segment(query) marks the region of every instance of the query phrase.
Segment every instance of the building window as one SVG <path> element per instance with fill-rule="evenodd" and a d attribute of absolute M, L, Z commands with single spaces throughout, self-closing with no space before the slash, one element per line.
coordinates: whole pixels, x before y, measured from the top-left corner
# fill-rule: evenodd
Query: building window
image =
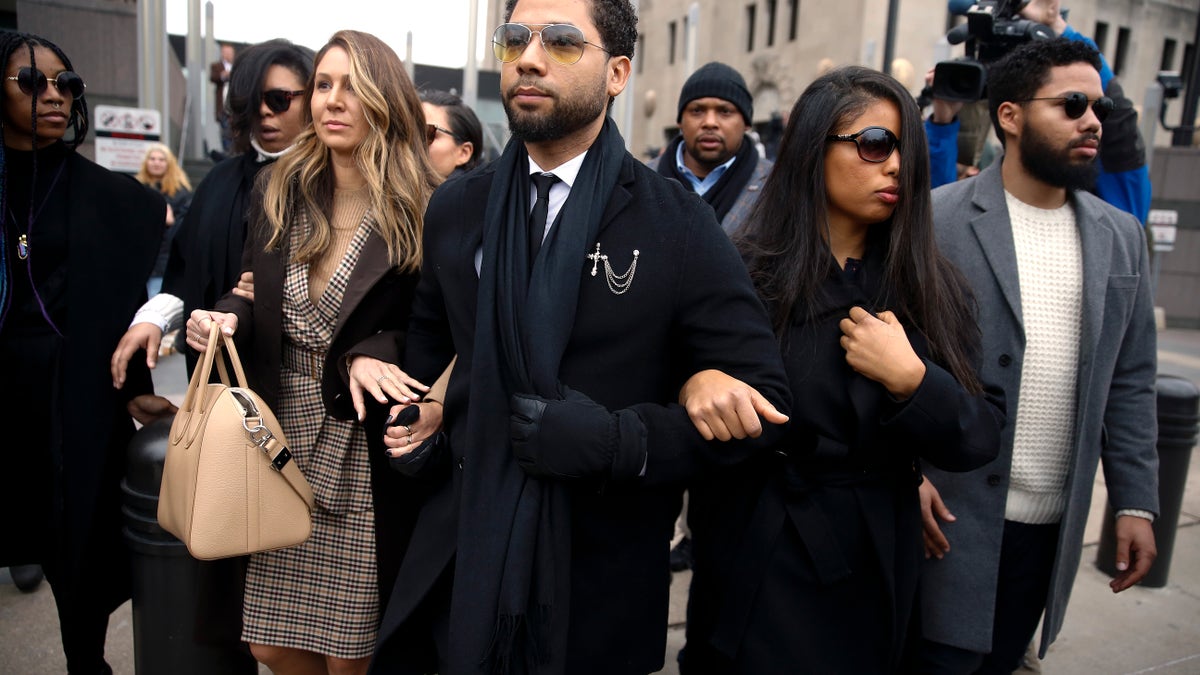
<path fill-rule="evenodd" d="M 668 48 L 668 64 L 671 65 L 675 63 L 676 53 L 677 31 L 677 23 L 673 21 L 669 23 L 668 30 L 669 28 Z"/>
<path fill-rule="evenodd" d="M 1116 50 L 1112 65 L 1114 75 L 1118 76 L 1123 74 L 1125 69 L 1125 64 L 1128 51 L 1130 36 L 1130 29 L 1126 27 L 1119 27 L 1116 46 Z"/>
<path fill-rule="evenodd" d="M 1174 69 L 1174 65 L 1175 53 L 1177 48 L 1177 44 L 1176 40 L 1169 38 L 1165 38 L 1163 45 L 1162 56 L 1159 69 L 1161 71 L 1170 71 Z"/>
<path fill-rule="evenodd" d="M 777 0 L 766 0 L 767 24 L 767 47 L 774 46 L 775 40 L 776 20 Z"/>
<path fill-rule="evenodd" d="M 1185 47 L 1183 57 L 1183 62 L 1181 68 L 1181 77 L 1185 87 L 1190 82 L 1191 74 L 1191 69 L 1193 64 L 1194 44 L 1186 44 Z"/>
<path fill-rule="evenodd" d="M 797 38 L 800 0 L 789 0 L 789 41 L 795 41 Z"/>
<path fill-rule="evenodd" d="M 746 5 L 747 29 L 747 35 L 746 52 L 752 52 L 754 47 L 755 41 L 756 15 L 756 5 Z"/>
<path fill-rule="evenodd" d="M 1108 32 L 1109 27 L 1107 22 L 1096 22 L 1093 39 L 1101 53 L 1105 52 Z"/>
<path fill-rule="evenodd" d="M 636 60 L 637 64 L 636 71 L 639 75 L 643 73 L 643 66 L 645 59 L 645 50 L 644 34 L 640 33 L 638 35 L 636 49 Z"/>

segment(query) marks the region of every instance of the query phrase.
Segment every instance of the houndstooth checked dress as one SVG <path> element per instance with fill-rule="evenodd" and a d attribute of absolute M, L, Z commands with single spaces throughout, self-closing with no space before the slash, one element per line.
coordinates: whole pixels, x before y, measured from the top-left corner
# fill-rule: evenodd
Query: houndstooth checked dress
<path fill-rule="evenodd" d="M 309 264 L 287 262 L 283 306 L 283 348 L 279 405 L 276 412 L 295 459 L 315 493 L 312 536 L 301 546 L 252 555 L 248 566 L 243 614 L 243 639 L 251 643 L 296 648 L 347 659 L 363 658 L 372 654 L 378 628 L 379 611 L 373 513 L 365 431 L 359 425 L 327 416 L 322 402 L 320 384 L 324 355 L 329 347 L 348 280 L 373 226 L 369 215 L 363 218 L 319 302 L 314 306 L 309 297 Z M 292 246 L 309 223 L 303 216 L 293 230 Z"/>

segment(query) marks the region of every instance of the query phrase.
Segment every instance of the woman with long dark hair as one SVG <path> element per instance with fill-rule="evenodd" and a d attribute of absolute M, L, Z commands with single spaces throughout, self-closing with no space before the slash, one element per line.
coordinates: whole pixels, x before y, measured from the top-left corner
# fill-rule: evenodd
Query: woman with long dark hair
<path fill-rule="evenodd" d="M 791 112 L 777 162 L 750 220 L 736 236 L 780 340 L 795 404 L 785 441 L 771 454 L 748 463 L 735 472 L 703 480 L 691 491 L 695 562 L 683 673 L 891 672 L 897 669 L 923 554 L 918 489 L 922 460 L 952 471 L 978 467 L 996 456 L 1004 408 L 982 391 L 974 362 L 980 341 L 964 279 L 937 251 L 932 227 L 928 155 L 919 112 L 910 95 L 893 78 L 865 68 L 849 67 L 833 71 L 810 84 Z M 720 391 L 725 376 L 709 371 L 685 385 L 683 399 L 702 431 L 727 438 L 727 427 L 713 410 L 710 384 Z"/>
<path fill-rule="evenodd" d="M 126 449 L 135 427 L 126 406 L 136 397 L 153 392 L 146 367 L 131 368 L 126 389 L 114 391 L 107 376 L 108 357 L 145 294 L 145 287 L 162 234 L 166 208 L 161 196 L 130 178 L 109 172 L 76 153 L 89 128 L 85 83 L 61 48 L 41 36 L 0 31 L 0 136 L 0 220 L 0 425 L 3 429 L 0 503 L 0 565 L 41 564 L 56 598 L 67 668 L 71 673 L 112 673 L 103 657 L 108 614 L 130 596 L 129 562 L 121 533 L 120 480 L 125 475 Z"/>
<path fill-rule="evenodd" d="M 187 343 L 198 351 L 206 350 L 211 321 L 240 340 L 253 367 L 251 384 L 277 414 L 295 459 L 314 490 L 313 531 L 308 541 L 296 547 L 251 555 L 246 581 L 243 636 L 256 658 L 277 673 L 364 673 L 375 642 L 385 589 L 390 592 L 416 508 L 413 488 L 397 473 L 389 471 L 378 434 L 378 450 L 368 451 L 368 439 L 344 392 L 345 363 L 336 356 L 368 337 L 385 330 L 391 339 L 404 329 L 420 264 L 423 211 L 439 178 L 428 162 L 425 121 L 417 94 L 397 55 L 377 37 L 355 31 L 338 31 L 318 53 L 304 100 L 314 123 L 260 180 L 242 267 L 254 273 L 254 300 L 228 294 L 211 310 L 194 310 L 187 323 Z"/>
<path fill-rule="evenodd" d="M 455 94 L 439 90 L 421 91 L 421 100 L 428 127 L 431 131 L 429 146 L 429 154 L 435 170 L 445 179 L 470 171 L 483 162 L 485 156 L 481 123 L 473 111 Z"/>
<path fill-rule="evenodd" d="M 273 39 L 243 49 L 231 71 L 228 89 L 229 122 L 235 155 L 213 167 L 198 186 L 186 221 L 178 225 L 172 238 L 161 291 L 142 307 L 112 356 L 111 369 L 113 386 L 120 387 L 124 381 L 126 364 L 137 350 L 145 348 L 148 367 L 155 368 L 163 334 L 180 327 L 192 309 L 211 307 L 239 281 L 247 218 L 254 181 L 259 172 L 289 151 L 298 136 L 310 123 L 303 95 L 312 71 L 313 51 L 283 39 Z M 185 354 L 189 375 L 198 357 L 188 349 Z M 252 283 L 243 283 L 243 293 L 252 287 Z"/>
<path fill-rule="evenodd" d="M 284 39 L 272 39 L 242 50 L 229 76 L 227 98 L 235 155 L 215 165 L 198 186 L 185 221 L 175 226 L 161 291 L 140 308 L 111 358 L 110 368 L 113 386 L 124 386 L 127 366 L 138 350 L 145 349 L 145 365 L 155 368 L 164 336 L 167 348 L 182 347 L 182 340 L 175 339 L 188 311 L 213 305 L 236 284 L 249 298 L 253 278 L 248 274 L 239 282 L 248 213 L 257 174 L 288 152 L 297 137 L 310 123 L 303 95 L 312 71 L 313 51 Z M 198 563 L 196 639 L 210 646 L 222 648 L 232 659 L 250 660 L 241 639 L 242 590 L 245 558 L 236 558 Z M 196 352 L 183 348 L 189 376 L 197 360 Z"/>

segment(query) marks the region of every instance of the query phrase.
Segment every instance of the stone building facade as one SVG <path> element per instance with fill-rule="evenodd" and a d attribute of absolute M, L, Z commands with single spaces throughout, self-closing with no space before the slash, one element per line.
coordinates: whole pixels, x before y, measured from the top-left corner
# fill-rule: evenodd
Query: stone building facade
<path fill-rule="evenodd" d="M 634 108 L 632 129 L 625 130 L 635 153 L 662 146 L 675 129 L 677 94 L 691 71 L 709 61 L 721 61 L 741 71 L 755 97 L 755 126 L 764 126 L 773 113 L 785 114 L 805 87 L 829 66 L 852 64 L 882 68 L 888 0 L 640 0 L 639 42 L 634 64 L 634 90 L 625 92 Z M 1146 89 L 1160 69 L 1181 69 L 1185 54 L 1191 54 L 1198 12 L 1197 0 L 1078 0 L 1068 3 L 1070 24 L 1082 33 L 1095 38 L 1124 85 L 1128 96 L 1140 105 Z M 945 0 L 904 0 L 898 7 L 893 74 L 915 94 L 923 87 L 923 74 L 940 60 L 962 55 L 962 47 L 949 47 L 943 36 L 954 23 Z M 1181 104 L 1175 100 L 1167 121 L 1176 122 Z M 1170 135 L 1160 129 L 1155 142 L 1168 144 Z"/>

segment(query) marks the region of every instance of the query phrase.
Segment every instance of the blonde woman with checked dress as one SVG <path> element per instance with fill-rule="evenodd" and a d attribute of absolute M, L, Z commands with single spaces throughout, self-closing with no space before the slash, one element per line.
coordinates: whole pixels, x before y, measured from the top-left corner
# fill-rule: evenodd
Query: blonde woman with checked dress
<path fill-rule="evenodd" d="M 261 213 L 253 214 L 243 265 L 255 278 L 254 299 L 226 295 L 213 311 L 195 310 L 187 323 L 188 344 L 203 352 L 213 320 L 244 344 L 253 385 L 278 415 L 292 450 L 316 497 L 311 538 L 299 547 L 251 555 L 247 576 L 243 635 L 255 657 L 277 674 L 365 673 L 386 596 L 379 589 L 390 590 L 415 512 L 416 489 L 387 467 L 380 434 L 364 430 L 382 427 L 382 405 L 358 419 L 345 393 L 346 367 L 338 355 L 379 331 L 393 339 L 404 328 L 420 262 L 422 213 L 438 178 L 428 162 L 424 118 L 418 96 L 395 53 L 371 34 L 340 30 L 318 53 L 306 96 L 314 125 L 299 136 L 295 148 L 260 176 Z M 377 378 L 396 401 L 426 389 L 396 369 Z"/>

